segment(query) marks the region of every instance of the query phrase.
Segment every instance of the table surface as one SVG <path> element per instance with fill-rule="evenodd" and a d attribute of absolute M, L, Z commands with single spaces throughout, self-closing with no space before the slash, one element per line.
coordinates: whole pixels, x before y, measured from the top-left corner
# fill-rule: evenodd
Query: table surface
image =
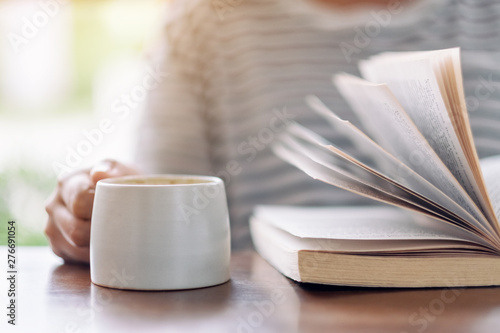
<path fill-rule="evenodd" d="M 338 287 L 300 284 L 285 278 L 257 254 L 251 251 L 233 253 L 231 264 L 231 281 L 218 286 L 193 290 L 154 292 L 124 291 L 92 285 L 88 266 L 63 264 L 47 247 L 18 247 L 17 324 L 14 328 L 6 323 L 7 285 L 5 277 L 1 279 L 0 294 L 3 312 L 0 327 L 2 332 L 27 332 L 276 332 L 457 332 L 500 332 L 500 288 L 430 289 L 383 289 Z M 0 257 L 6 257 L 7 247 L 0 247 Z"/>

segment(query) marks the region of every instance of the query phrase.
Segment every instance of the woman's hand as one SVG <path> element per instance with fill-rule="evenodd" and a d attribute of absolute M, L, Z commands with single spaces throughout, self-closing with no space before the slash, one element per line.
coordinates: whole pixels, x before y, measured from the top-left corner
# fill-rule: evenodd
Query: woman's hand
<path fill-rule="evenodd" d="M 112 160 L 106 160 L 93 167 L 95 168 L 77 171 L 59 180 L 56 188 L 47 201 L 46 206 L 46 210 L 48 214 L 48 221 L 45 229 L 45 233 L 49 240 L 52 249 L 54 253 L 66 261 L 89 263 L 89 250 L 91 219 L 95 187 L 98 181 L 105 178 L 110 178 L 137 174 L 137 170 Z"/>

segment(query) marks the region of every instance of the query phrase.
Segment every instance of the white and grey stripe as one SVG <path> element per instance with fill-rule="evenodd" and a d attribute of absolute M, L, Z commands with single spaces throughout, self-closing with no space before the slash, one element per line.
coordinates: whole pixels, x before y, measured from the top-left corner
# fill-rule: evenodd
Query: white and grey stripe
<path fill-rule="evenodd" d="M 249 162 L 250 154 L 239 151 L 238 147 L 267 127 L 276 110 L 286 109 L 300 123 L 331 140 L 342 140 L 304 104 L 304 96 L 314 93 L 340 115 L 355 122 L 345 103 L 331 83 L 332 74 L 339 71 L 357 74 L 356 61 L 384 51 L 426 50 L 461 46 L 465 90 L 473 109 L 470 114 L 479 154 L 485 156 L 500 153 L 500 2 L 487 0 L 445 1 L 433 4 L 427 1 L 419 4 L 406 4 L 401 14 L 394 15 L 391 22 L 348 62 L 339 46 L 341 42 L 353 43 L 357 26 L 363 27 L 364 21 L 341 27 L 330 24 L 336 16 L 317 9 L 303 0 L 243 0 L 221 19 L 209 2 L 180 0 L 165 26 L 165 46 L 157 60 L 170 75 L 161 87 L 151 93 L 139 139 L 138 162 L 147 172 L 168 172 L 206 174 L 224 170 L 228 161 L 237 160 L 242 169 L 241 173 L 229 179 L 227 186 L 235 243 L 248 244 L 247 221 L 253 207 L 258 204 L 333 205 L 360 203 L 363 199 L 314 180 L 275 157 L 267 145 Z M 475 92 L 485 79 L 494 82 L 486 98 Z"/>

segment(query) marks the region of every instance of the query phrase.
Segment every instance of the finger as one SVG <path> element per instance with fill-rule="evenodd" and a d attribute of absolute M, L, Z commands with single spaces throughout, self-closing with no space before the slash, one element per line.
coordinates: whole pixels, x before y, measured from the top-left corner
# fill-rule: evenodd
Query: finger
<path fill-rule="evenodd" d="M 73 175 L 72 177 L 67 178 L 60 183 L 60 195 L 62 200 L 69 211 L 76 217 L 82 219 L 90 219 L 92 215 L 92 211 L 94 196 L 94 185 L 91 180 L 89 174 L 85 172 L 81 172 Z"/>
<path fill-rule="evenodd" d="M 75 217 L 62 202 L 58 202 L 60 203 L 54 205 L 53 211 L 51 217 L 54 222 L 64 237 L 72 246 L 77 247 L 88 247 L 90 240 L 90 232 L 91 224 L 89 220 L 86 220 Z"/>
<path fill-rule="evenodd" d="M 94 185 L 101 179 L 117 177 L 125 176 L 138 174 L 138 171 L 135 169 L 113 160 L 104 160 L 93 168 L 91 169 L 90 174 L 91 180 Z"/>
<path fill-rule="evenodd" d="M 45 232 L 50 243 L 50 245 L 54 253 L 68 262 L 78 262 L 89 263 L 90 259 L 90 251 L 89 247 L 75 247 L 70 244 L 64 237 L 60 232 L 60 231 L 55 224 L 52 219 L 49 219 Z"/>
<path fill-rule="evenodd" d="M 57 187 L 46 200 L 44 204 L 45 204 L 45 207 L 46 211 L 49 215 L 49 217 L 52 213 L 52 208 L 54 207 L 54 203 L 57 202 L 59 195 Z"/>

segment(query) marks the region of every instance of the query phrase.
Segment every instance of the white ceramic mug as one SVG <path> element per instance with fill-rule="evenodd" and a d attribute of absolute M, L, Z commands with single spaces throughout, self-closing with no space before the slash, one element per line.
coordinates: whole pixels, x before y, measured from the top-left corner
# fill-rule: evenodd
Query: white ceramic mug
<path fill-rule="evenodd" d="M 223 182 L 220 178 L 204 176 L 178 175 L 152 175 L 148 176 L 133 176 L 107 179 L 97 182 L 91 225 L 90 254 L 91 280 L 97 285 L 123 289 L 152 290 L 165 290 L 199 288 L 220 284 L 229 280 L 230 242 L 230 230 L 226 196 Z"/>

